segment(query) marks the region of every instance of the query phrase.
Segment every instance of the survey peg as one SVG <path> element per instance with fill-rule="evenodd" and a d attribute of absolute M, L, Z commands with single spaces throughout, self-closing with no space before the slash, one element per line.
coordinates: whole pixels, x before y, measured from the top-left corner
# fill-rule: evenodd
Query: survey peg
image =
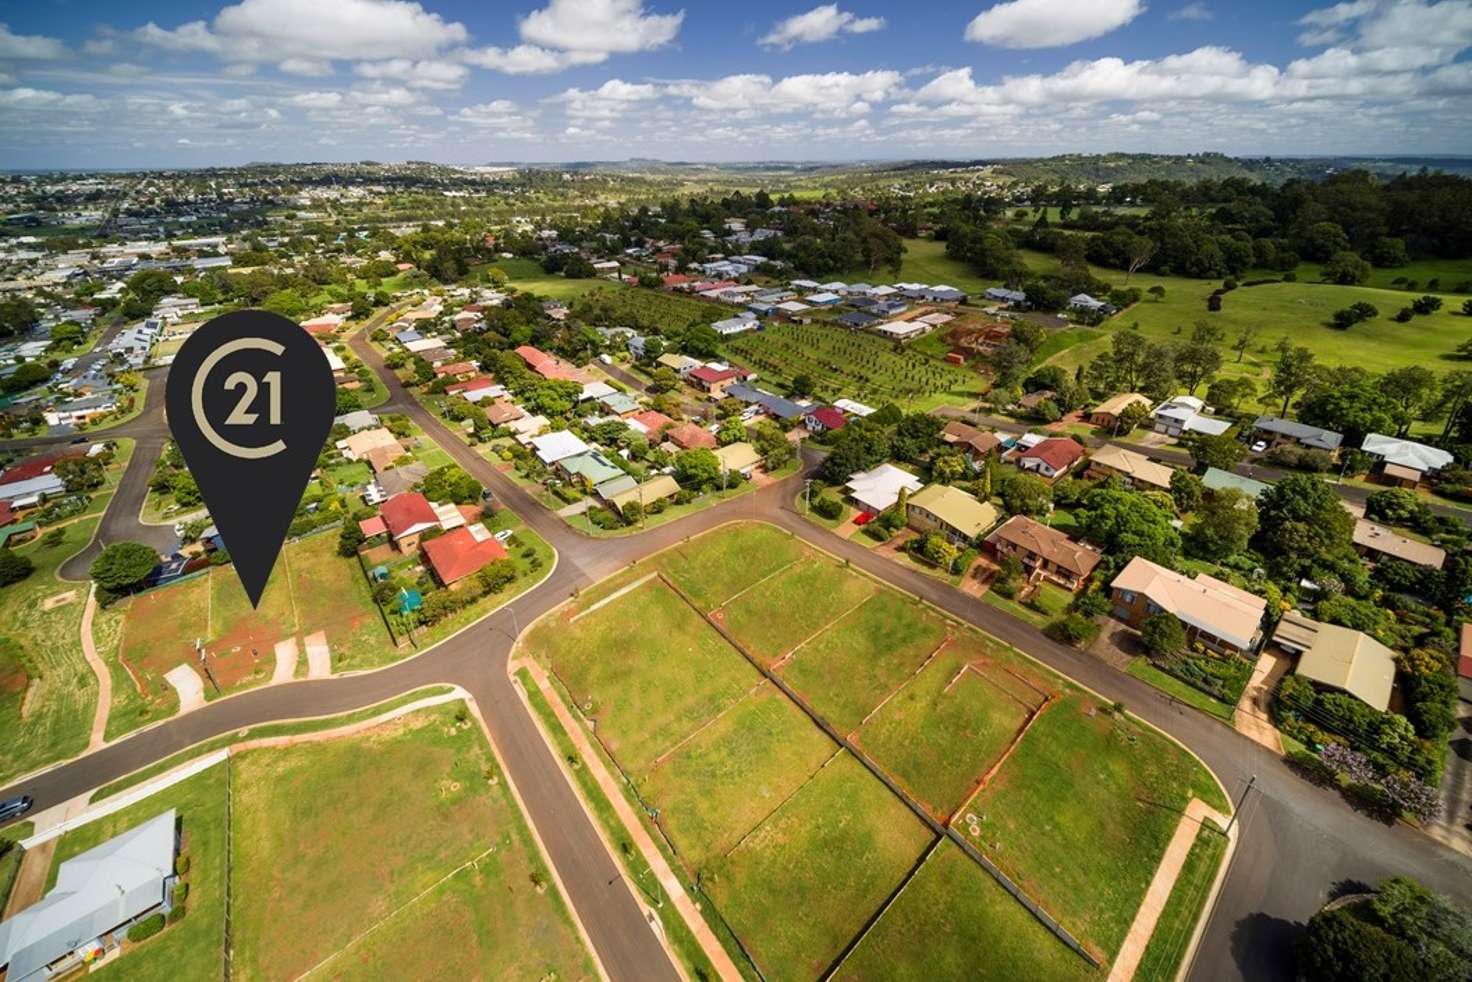
<path fill-rule="evenodd" d="M 170 428 L 253 607 L 257 606 L 336 413 L 333 373 L 324 351 L 299 325 L 282 316 L 262 310 L 245 310 L 217 316 L 197 329 L 177 352 L 169 371 L 165 403 Z"/>

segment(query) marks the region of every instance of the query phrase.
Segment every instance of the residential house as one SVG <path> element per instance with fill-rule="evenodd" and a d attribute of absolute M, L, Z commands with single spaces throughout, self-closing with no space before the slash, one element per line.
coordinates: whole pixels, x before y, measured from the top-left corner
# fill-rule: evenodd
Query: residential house
<path fill-rule="evenodd" d="M 951 420 L 943 428 L 940 435 L 943 441 L 961 450 L 974 467 L 979 468 L 985 459 L 995 455 L 1002 444 L 1001 438 L 994 433 L 985 431 L 958 420 Z"/>
<path fill-rule="evenodd" d="M 1270 415 L 1261 415 L 1252 424 L 1251 435 L 1254 442 L 1265 442 L 1270 448 L 1285 445 L 1297 445 L 1307 449 L 1318 449 L 1337 454 L 1343 438 L 1341 433 Z"/>
<path fill-rule="evenodd" d="M 449 378 L 457 381 L 467 379 L 477 374 L 478 370 L 474 362 L 462 360 L 439 365 L 433 369 L 436 378 Z"/>
<path fill-rule="evenodd" d="M 887 463 L 883 463 L 869 470 L 852 474 L 846 485 L 849 497 L 861 511 L 871 514 L 877 514 L 886 510 L 897 501 L 902 489 L 911 494 L 923 488 L 923 483 L 911 473 Z"/>
<path fill-rule="evenodd" d="M 845 398 L 841 398 L 834 401 L 834 406 L 848 416 L 862 418 L 872 415 L 877 410 L 857 401 Z"/>
<path fill-rule="evenodd" d="M 1152 414 L 1153 428 L 1155 432 L 1178 438 L 1187 433 L 1200 433 L 1208 435 L 1221 435 L 1231 428 L 1230 421 L 1213 418 L 1205 413 L 1205 403 L 1199 398 L 1189 395 L 1179 395 L 1155 407 Z"/>
<path fill-rule="evenodd" d="M 1085 292 L 1070 297 L 1067 303 L 1067 308 L 1071 310 L 1094 313 L 1101 313 L 1107 316 L 1117 312 L 1118 308 L 1106 302 L 1093 297 Z"/>
<path fill-rule="evenodd" d="M 981 534 L 995 525 L 1000 515 L 995 507 L 955 487 L 938 483 L 926 486 L 909 498 L 907 504 L 907 524 L 912 528 L 923 532 L 936 531 L 953 543 L 964 548 L 972 544 Z"/>
<path fill-rule="evenodd" d="M 986 537 L 985 545 L 1000 558 L 1014 555 L 1020 562 L 1028 579 L 1046 579 L 1072 590 L 1078 590 L 1103 558 L 1098 551 L 1072 540 L 1065 534 L 1024 515 L 1014 515 Z"/>
<path fill-rule="evenodd" d="M 343 439 L 336 441 L 335 446 L 349 461 L 366 460 L 375 451 L 390 453 L 393 460 L 404 454 L 404 448 L 388 429 L 380 426 L 355 432 Z"/>
<path fill-rule="evenodd" d="M 620 476 L 625 472 L 613 463 L 599 449 L 590 449 L 584 452 L 561 458 L 556 464 L 557 468 L 572 482 L 590 489 Z"/>
<path fill-rule="evenodd" d="M 672 498 L 679 492 L 679 485 L 671 475 L 657 475 L 634 488 L 625 490 L 604 500 L 621 514 L 630 503 L 639 503 L 644 510 L 655 502 Z"/>
<path fill-rule="evenodd" d="M 440 527 L 439 518 L 428 500 L 421 493 L 409 491 L 392 496 L 383 502 L 378 515 L 360 522 L 360 530 L 369 538 L 386 533 L 398 551 L 411 554 L 418 548 L 421 535 L 430 529 Z"/>
<path fill-rule="evenodd" d="M 568 430 L 560 430 L 531 438 L 529 442 L 536 455 L 544 464 L 551 465 L 565 458 L 588 452 L 592 448 L 580 438 Z"/>
<path fill-rule="evenodd" d="M 1085 456 L 1084 448 L 1072 439 L 1064 437 L 1050 437 L 1023 451 L 1014 458 L 1017 466 L 1023 470 L 1033 472 L 1051 482 L 1065 474 Z"/>
<path fill-rule="evenodd" d="M 667 352 L 660 355 L 656 360 L 656 365 L 672 369 L 682 378 L 687 377 L 693 371 L 702 367 L 704 363 L 697 359 L 681 354 Z"/>
<path fill-rule="evenodd" d="M 713 322 L 710 326 L 719 336 L 726 337 L 757 329 L 761 326 L 756 316 L 748 311 L 743 311 L 739 316 Z"/>
<path fill-rule="evenodd" d="M 1376 459 L 1380 469 L 1380 474 L 1385 481 L 1403 487 L 1414 488 L 1420 485 L 1427 474 L 1433 473 L 1452 463 L 1453 455 L 1447 451 L 1409 440 L 1370 432 L 1364 439 L 1361 449 Z"/>
<path fill-rule="evenodd" d="M 714 450 L 717 446 L 718 442 L 714 434 L 694 422 L 685 422 L 665 429 L 665 439 L 681 450 L 687 450 L 701 448 Z"/>
<path fill-rule="evenodd" d="M 1359 630 L 1318 622 L 1295 610 L 1282 615 L 1272 639 L 1283 649 L 1299 656 L 1295 673 L 1311 680 L 1318 688 L 1347 693 L 1381 712 L 1388 711 L 1396 673 L 1396 656 L 1394 651 Z"/>
<path fill-rule="evenodd" d="M 483 409 L 491 426 L 496 427 L 504 426 L 525 416 L 525 412 L 518 404 L 505 400 L 495 400 Z"/>
<path fill-rule="evenodd" d="M 352 434 L 366 429 L 375 428 L 380 425 L 379 417 L 371 411 L 360 409 L 334 417 L 334 426 L 341 425 L 346 426 Z"/>
<path fill-rule="evenodd" d="M 1100 404 L 1090 411 L 1088 418 L 1089 423 L 1100 428 L 1113 430 L 1118 424 L 1121 416 L 1128 407 L 1141 404 L 1148 412 L 1151 406 L 1151 400 L 1141 393 L 1129 392 L 1117 395 Z"/>
<path fill-rule="evenodd" d="M 1446 558 L 1445 550 L 1428 543 L 1406 537 L 1378 524 L 1362 519 L 1357 519 L 1353 531 L 1353 544 L 1359 552 L 1374 561 L 1391 558 L 1422 566 L 1438 569 L 1442 568 Z"/>
<path fill-rule="evenodd" d="M 489 564 L 510 558 L 506 549 L 482 523 L 476 523 L 455 528 L 423 544 L 423 552 L 427 564 L 440 584 L 453 590 Z"/>
<path fill-rule="evenodd" d="M 627 417 L 625 421 L 633 429 L 647 436 L 653 442 L 657 441 L 665 430 L 675 425 L 675 421 L 666 415 L 654 410 L 643 410 Z"/>
<path fill-rule="evenodd" d="M 384 499 L 410 491 L 426 477 L 429 471 L 428 465 L 416 461 L 404 465 L 387 469 L 376 474 L 373 483 L 377 485 Z"/>
<path fill-rule="evenodd" d="M 737 399 L 746 404 L 760 407 L 762 411 L 780 421 L 793 421 L 802 417 L 811 407 L 745 384 L 733 384 L 726 387 L 725 395 Z"/>
<path fill-rule="evenodd" d="M 803 416 L 803 423 L 809 431 L 818 433 L 832 431 L 840 429 L 846 424 L 847 420 L 841 411 L 831 406 L 822 406 L 810 410 Z"/>
<path fill-rule="evenodd" d="M 748 442 L 740 441 L 716 449 L 715 453 L 723 473 L 738 473 L 749 479 L 762 462 L 762 458 L 758 451 Z"/>
<path fill-rule="evenodd" d="M 1168 611 L 1185 625 L 1187 640 L 1222 654 L 1253 655 L 1260 639 L 1267 602 L 1262 598 L 1203 573 L 1192 578 L 1136 555 L 1111 582 L 1113 616 L 1137 628 L 1151 615 Z"/>
<path fill-rule="evenodd" d="M 549 380 L 582 381 L 581 373 L 555 356 L 545 353 L 530 345 L 523 345 L 516 348 L 515 352 L 526 364 L 534 372 Z"/>
<path fill-rule="evenodd" d="M 56 868 L 54 884 L 43 898 L 0 923 L 0 972 L 10 982 L 36 982 L 71 973 L 85 974 L 85 967 L 123 947 L 129 927 L 147 917 L 171 911 L 176 880 L 175 865 L 178 846 L 177 813 L 171 808 L 63 862 Z"/>
<path fill-rule="evenodd" d="M 1143 454 L 1107 443 L 1092 453 L 1085 476 L 1091 478 L 1117 477 L 1124 486 L 1144 490 L 1158 490 L 1169 491 L 1174 469 L 1151 460 Z"/>
<path fill-rule="evenodd" d="M 1239 491 L 1255 502 L 1271 485 L 1210 466 L 1202 478 L 1202 484 L 1206 489 L 1214 491 L 1228 489 Z"/>
<path fill-rule="evenodd" d="M 48 424 L 54 426 L 71 426 L 84 425 L 117 410 L 118 402 L 115 395 L 109 392 L 84 397 L 62 403 L 44 412 L 43 417 Z"/>
<path fill-rule="evenodd" d="M 741 369 L 727 366 L 704 365 L 688 373 L 688 380 L 693 384 L 717 399 L 723 398 L 729 386 L 742 381 L 747 377 L 748 373 Z"/>
<path fill-rule="evenodd" d="M 1025 292 L 999 287 L 985 289 L 984 295 L 985 299 L 1008 304 L 1020 304 L 1025 303 L 1027 298 Z"/>

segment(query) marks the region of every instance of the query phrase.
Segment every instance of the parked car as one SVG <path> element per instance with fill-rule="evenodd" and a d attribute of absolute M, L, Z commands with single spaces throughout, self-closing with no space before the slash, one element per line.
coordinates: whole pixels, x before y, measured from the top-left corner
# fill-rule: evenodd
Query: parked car
<path fill-rule="evenodd" d="M 1259 440 L 1253 443 L 1250 448 L 1253 453 L 1260 453 L 1266 450 L 1268 445 L 1266 441 Z"/>
<path fill-rule="evenodd" d="M 504 529 L 496 532 L 494 538 L 499 542 L 503 543 L 509 539 L 514 534 L 514 530 L 510 529 Z"/>
<path fill-rule="evenodd" d="M 11 821 L 29 812 L 33 804 L 33 798 L 28 795 L 22 795 L 0 802 L 0 823 Z"/>

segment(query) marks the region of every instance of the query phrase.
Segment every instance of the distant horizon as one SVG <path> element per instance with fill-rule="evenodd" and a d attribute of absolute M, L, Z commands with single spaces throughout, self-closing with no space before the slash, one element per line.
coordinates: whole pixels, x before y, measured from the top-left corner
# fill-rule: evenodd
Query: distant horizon
<path fill-rule="evenodd" d="M 1046 157 L 1067 151 L 1185 153 L 1204 147 L 1251 147 L 1250 156 L 1472 154 L 1472 7 L 1470 0 L 939 0 L 918 12 L 881 0 L 755 0 L 738 6 L 670 0 L 520 0 L 493 8 L 470 0 L 145 0 L 121 7 L 106 0 L 70 0 L 65 4 L 8 5 L 0 27 L 0 160 L 16 170 L 167 169 L 282 162 L 424 159 L 460 167 L 491 161 L 541 163 L 616 160 L 629 155 L 705 163 Z"/>

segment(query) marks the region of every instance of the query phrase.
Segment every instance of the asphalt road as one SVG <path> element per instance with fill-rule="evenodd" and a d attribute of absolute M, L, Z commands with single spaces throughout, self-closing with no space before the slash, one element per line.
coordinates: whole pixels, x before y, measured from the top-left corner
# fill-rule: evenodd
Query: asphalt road
<path fill-rule="evenodd" d="M 1235 800 L 1253 776 L 1257 780 L 1242 809 L 1240 844 L 1191 973 L 1193 979 L 1292 979 L 1291 942 L 1309 916 L 1344 882 L 1374 882 L 1398 872 L 1472 904 L 1472 865 L 1457 853 L 1404 826 L 1387 826 L 1351 810 L 1335 795 L 1300 780 L 1275 756 L 1235 731 L 1090 656 L 1053 642 L 1030 626 L 917 571 L 897 565 L 805 521 L 791 506 L 801 479 L 794 477 L 636 536 L 594 540 L 575 531 L 459 440 L 406 392 L 360 332 L 353 349 L 385 377 L 391 397 L 382 410 L 406 413 L 559 551 L 558 564 L 545 583 L 452 639 L 380 671 L 325 680 L 294 682 L 229 697 L 1 790 L 0 795 L 32 793 L 39 808 L 66 800 L 208 738 L 272 720 L 336 714 L 379 702 L 422 685 L 446 682 L 462 685 L 480 705 L 491 734 L 604 965 L 615 979 L 672 978 L 674 970 L 645 919 L 640 901 L 627 888 L 506 674 L 512 641 L 518 630 L 580 589 L 659 549 L 727 521 L 747 518 L 770 521 L 1018 647 L 1155 724 L 1195 751 L 1218 775 Z M 121 488 L 113 504 L 124 504 Z"/>

